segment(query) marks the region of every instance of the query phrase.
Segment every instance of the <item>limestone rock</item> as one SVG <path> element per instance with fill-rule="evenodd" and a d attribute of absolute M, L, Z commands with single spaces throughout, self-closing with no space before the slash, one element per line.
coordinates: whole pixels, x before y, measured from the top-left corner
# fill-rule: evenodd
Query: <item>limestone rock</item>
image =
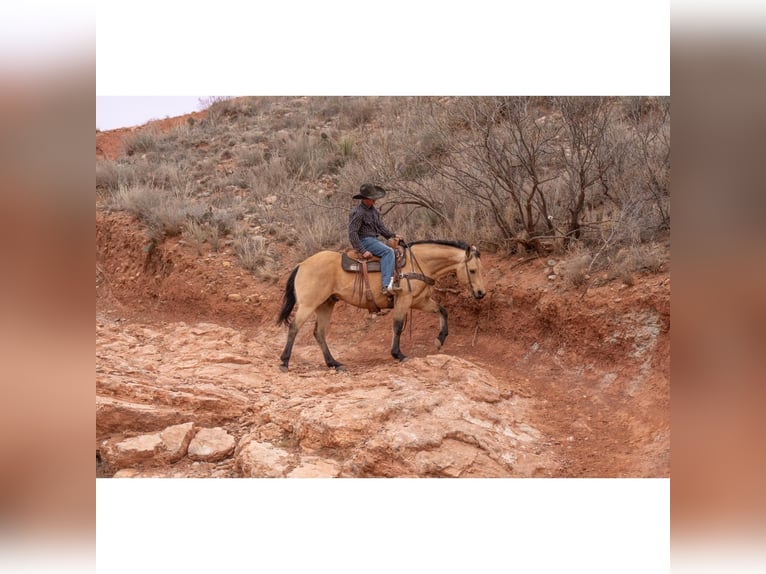
<path fill-rule="evenodd" d="M 289 470 L 291 457 L 288 452 L 269 443 L 258 442 L 253 436 L 244 438 L 236 452 L 236 464 L 245 477 L 262 477 L 271 478 L 284 477 Z"/>
<path fill-rule="evenodd" d="M 233 453 L 236 443 L 234 438 L 223 429 L 218 427 L 216 428 L 206 428 L 200 429 L 190 443 L 188 449 L 188 456 L 191 460 L 200 461 L 213 462 L 223 460 Z"/>
<path fill-rule="evenodd" d="M 160 436 L 166 449 L 168 461 L 172 463 L 177 461 L 184 457 L 194 434 L 194 423 L 190 422 L 184 424 L 172 426 L 160 432 Z"/>
<path fill-rule="evenodd" d="M 310 456 L 302 458 L 300 464 L 286 475 L 289 478 L 328 478 L 337 477 L 340 472 L 340 465 L 336 462 L 329 459 L 323 459 L 319 457 Z"/>
<path fill-rule="evenodd" d="M 169 427 L 160 432 L 136 436 L 130 438 L 105 440 L 101 446 L 101 456 L 107 468 L 118 470 L 138 466 L 159 466 L 171 464 L 181 459 L 185 454 L 194 431 L 194 423 L 190 422 Z"/>

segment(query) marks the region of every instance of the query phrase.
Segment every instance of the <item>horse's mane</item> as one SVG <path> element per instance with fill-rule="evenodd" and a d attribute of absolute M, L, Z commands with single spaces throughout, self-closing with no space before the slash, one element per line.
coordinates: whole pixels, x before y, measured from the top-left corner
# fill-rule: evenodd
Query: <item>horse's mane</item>
<path fill-rule="evenodd" d="M 419 240 L 408 242 L 409 245 L 422 244 L 436 244 L 450 246 L 461 249 L 467 251 L 471 249 L 471 246 L 464 241 L 456 240 L 430 239 L 424 240 Z M 475 254 L 478 258 L 480 255 L 479 250 L 475 248 Z"/>

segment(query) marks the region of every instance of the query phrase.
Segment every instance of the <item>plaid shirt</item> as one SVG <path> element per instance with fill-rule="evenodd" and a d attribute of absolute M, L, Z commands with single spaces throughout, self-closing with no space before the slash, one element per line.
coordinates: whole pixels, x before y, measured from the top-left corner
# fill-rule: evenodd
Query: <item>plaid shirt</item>
<path fill-rule="evenodd" d="M 387 239 L 392 238 L 395 234 L 388 229 L 381 220 L 380 213 L 374 206 L 368 207 L 361 203 L 349 213 L 349 222 L 348 226 L 350 243 L 359 253 L 364 253 L 366 250 L 362 244 L 360 239 L 364 237 L 376 237 L 380 235 Z"/>

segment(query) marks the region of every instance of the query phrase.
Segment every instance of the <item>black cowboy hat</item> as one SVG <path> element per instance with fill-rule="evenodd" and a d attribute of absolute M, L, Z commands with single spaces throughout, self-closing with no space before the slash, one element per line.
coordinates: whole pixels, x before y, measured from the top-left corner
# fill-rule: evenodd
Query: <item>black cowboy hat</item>
<path fill-rule="evenodd" d="M 375 200 L 380 199 L 385 196 L 386 192 L 382 187 L 373 184 L 365 183 L 360 187 L 360 191 L 357 195 L 353 196 L 353 199 L 368 199 Z"/>

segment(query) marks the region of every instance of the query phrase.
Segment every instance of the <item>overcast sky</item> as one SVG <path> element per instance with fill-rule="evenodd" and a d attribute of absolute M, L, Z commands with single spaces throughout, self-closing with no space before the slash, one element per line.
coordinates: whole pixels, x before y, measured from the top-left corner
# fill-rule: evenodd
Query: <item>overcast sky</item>
<path fill-rule="evenodd" d="M 396 0 L 384 10 L 372 6 L 370 15 L 356 5 L 350 12 L 346 0 L 332 0 L 328 3 L 286 1 L 258 6 L 257 27 L 251 18 L 231 17 L 225 9 L 189 11 L 183 26 L 177 26 L 178 11 L 173 4 L 136 0 L 128 12 L 121 3 L 99 3 L 96 72 L 97 107 L 96 127 L 101 130 L 142 124 L 199 110 L 198 96 L 143 97 L 170 94 L 214 94 L 279 96 L 348 95 L 669 95 L 669 24 L 667 0 L 626 0 L 622 2 L 549 0 L 543 3 L 496 3 L 489 0 L 475 0 L 468 11 L 459 5 L 441 9 L 436 27 L 430 5 Z M 335 30 L 337 12 L 360 20 L 359 27 L 346 22 L 335 34 L 317 34 L 318 30 Z M 365 28 L 373 20 L 380 35 Z M 149 20 L 139 6 L 144 6 L 153 14 Z M 285 23 L 289 23 L 289 42 L 285 36 Z M 199 30 L 205 30 L 204 41 L 200 41 Z"/>
<path fill-rule="evenodd" d="M 112 129 L 142 125 L 151 120 L 173 117 L 201 110 L 199 99 L 207 96 L 96 96 L 96 128 L 103 131 Z"/>

